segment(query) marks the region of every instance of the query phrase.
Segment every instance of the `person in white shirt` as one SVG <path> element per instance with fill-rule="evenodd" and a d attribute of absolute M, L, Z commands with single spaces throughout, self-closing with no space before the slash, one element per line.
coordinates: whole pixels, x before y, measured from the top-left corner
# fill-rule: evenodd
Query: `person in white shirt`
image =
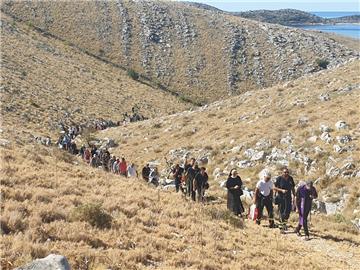
<path fill-rule="evenodd" d="M 135 164 L 133 163 L 130 164 L 132 165 L 129 165 L 127 169 L 128 177 L 138 177 L 138 173 L 135 167 Z"/>
<path fill-rule="evenodd" d="M 282 189 L 276 188 L 271 180 L 271 173 L 266 170 L 262 173 L 264 178 L 259 180 L 256 186 L 254 200 L 255 205 L 256 203 L 256 208 L 258 209 L 258 213 L 256 221 L 256 222 L 259 226 L 263 215 L 263 211 L 264 207 L 265 207 L 268 213 L 268 216 L 270 228 L 275 228 L 273 209 L 273 205 L 272 201 L 273 195 L 273 190 L 277 190 L 279 192 L 286 192 L 286 191 Z"/>

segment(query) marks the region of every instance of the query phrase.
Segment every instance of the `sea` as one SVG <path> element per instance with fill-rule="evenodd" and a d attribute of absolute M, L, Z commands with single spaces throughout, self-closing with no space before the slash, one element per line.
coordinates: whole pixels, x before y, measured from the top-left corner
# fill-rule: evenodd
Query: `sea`
<path fill-rule="evenodd" d="M 355 38 L 360 40 L 360 24 L 336 24 L 334 25 L 299 25 L 298 27 L 303 29 L 316 30 L 327 32 L 335 33 L 339 35 Z M 346 16 L 356 15 L 360 15 L 360 12 L 333 12 L 320 11 L 316 12 L 311 12 L 312 14 L 325 18 L 334 18 Z"/>

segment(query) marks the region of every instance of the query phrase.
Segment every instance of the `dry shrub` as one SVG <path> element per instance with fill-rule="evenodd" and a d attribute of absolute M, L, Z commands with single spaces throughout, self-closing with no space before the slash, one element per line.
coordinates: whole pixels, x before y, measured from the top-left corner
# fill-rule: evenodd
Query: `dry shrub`
<path fill-rule="evenodd" d="M 237 228 L 244 228 L 244 225 L 242 220 L 229 211 L 224 209 L 210 208 L 206 208 L 205 211 L 205 213 L 213 219 L 218 220 L 222 220 Z"/>
<path fill-rule="evenodd" d="M 71 164 L 75 161 L 75 157 L 69 153 L 60 149 L 55 148 L 53 152 L 53 156 L 57 159 L 66 163 L 70 163 Z"/>
<path fill-rule="evenodd" d="M 61 220 L 66 220 L 66 216 L 62 213 L 57 211 L 51 210 L 42 210 L 39 214 L 42 222 L 45 223 L 50 223 L 54 221 Z"/>
<path fill-rule="evenodd" d="M 77 221 L 83 221 L 87 222 L 93 226 L 102 229 L 109 228 L 111 227 L 112 219 L 111 215 L 110 215 L 103 209 L 101 204 L 97 204 L 89 203 L 88 204 L 84 204 L 79 206 L 74 209 L 71 215 L 71 219 Z"/>
<path fill-rule="evenodd" d="M 17 211 L 10 211 L 12 212 L 7 212 L 2 215 L 1 220 L 1 228 L 2 232 L 6 234 L 19 232 L 23 232 L 28 227 L 27 220 L 23 214 L 21 212 Z"/>

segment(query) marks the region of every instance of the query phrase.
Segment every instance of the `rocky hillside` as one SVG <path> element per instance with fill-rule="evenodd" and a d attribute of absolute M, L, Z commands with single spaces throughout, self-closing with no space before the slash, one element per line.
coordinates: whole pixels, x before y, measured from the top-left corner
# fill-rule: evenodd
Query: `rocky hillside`
<path fill-rule="evenodd" d="M 133 106 L 139 107 L 139 113 L 147 117 L 153 117 L 172 113 L 193 107 L 192 105 L 169 93 L 154 86 L 148 81 L 135 80 L 130 77 L 125 70 L 100 60 L 73 47 L 67 43 L 34 31 L 33 27 L 19 23 L 1 13 L 1 47 L 2 51 L 1 62 L 1 92 L 2 98 L 1 102 L 2 128 L 17 129 L 14 136 L 18 136 L 19 130 L 37 130 L 37 134 L 50 135 L 59 132 L 59 123 L 68 124 L 74 122 L 78 124 L 91 123 L 100 119 L 116 121 L 122 120 L 125 112 L 130 113 Z M 171 108 L 168 104 L 172 104 Z"/>
<path fill-rule="evenodd" d="M 181 162 L 185 156 L 194 156 L 207 166 L 214 179 L 213 186 L 218 188 L 232 167 L 238 168 L 248 188 L 253 188 L 258 178 L 258 173 L 265 167 L 270 168 L 276 175 L 283 165 L 289 167 L 297 182 L 301 180 L 311 179 L 315 181 L 317 188 L 321 190 L 321 199 L 326 205 L 320 205 L 321 211 L 332 213 L 344 211 L 355 223 L 360 216 L 360 192 L 359 188 L 360 172 L 360 134 L 359 117 L 360 83 L 358 73 L 360 62 L 354 61 L 336 70 L 323 72 L 315 76 L 309 76 L 290 82 L 259 91 L 250 91 L 235 98 L 215 103 L 197 110 L 185 112 L 166 117 L 150 120 L 124 128 L 117 128 L 104 132 L 101 136 L 115 139 L 121 147 L 113 150 L 116 155 L 124 155 L 139 164 L 153 160 L 165 166 L 164 157 L 173 162 Z"/>
<path fill-rule="evenodd" d="M 199 103 L 217 100 L 229 95 L 238 94 L 250 90 L 270 86 L 279 81 L 285 81 L 320 70 L 315 59 L 325 59 L 330 62 L 329 67 L 333 67 L 358 54 L 332 39 L 297 29 L 257 22 L 176 2 L 156 1 L 77 1 L 70 2 L 57 1 L 2 1 L 1 10 L 11 16 L 43 31 L 59 38 L 105 60 L 128 69 L 132 69 L 162 86 L 162 88 L 184 95 Z"/>

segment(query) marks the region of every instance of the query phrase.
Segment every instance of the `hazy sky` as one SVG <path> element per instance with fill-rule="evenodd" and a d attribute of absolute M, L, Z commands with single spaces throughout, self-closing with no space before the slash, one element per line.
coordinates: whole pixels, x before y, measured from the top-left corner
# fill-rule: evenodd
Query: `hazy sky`
<path fill-rule="evenodd" d="M 291 8 L 298 9 L 306 11 L 360 11 L 360 0 L 318 0 L 297 0 L 293 1 L 289 0 L 278 0 L 274 1 L 268 0 L 255 0 L 251 1 L 237 0 L 188 0 L 194 2 L 199 2 L 208 4 L 216 7 L 223 10 L 230 11 L 242 11 L 246 10 L 267 9 L 272 9 Z"/>

